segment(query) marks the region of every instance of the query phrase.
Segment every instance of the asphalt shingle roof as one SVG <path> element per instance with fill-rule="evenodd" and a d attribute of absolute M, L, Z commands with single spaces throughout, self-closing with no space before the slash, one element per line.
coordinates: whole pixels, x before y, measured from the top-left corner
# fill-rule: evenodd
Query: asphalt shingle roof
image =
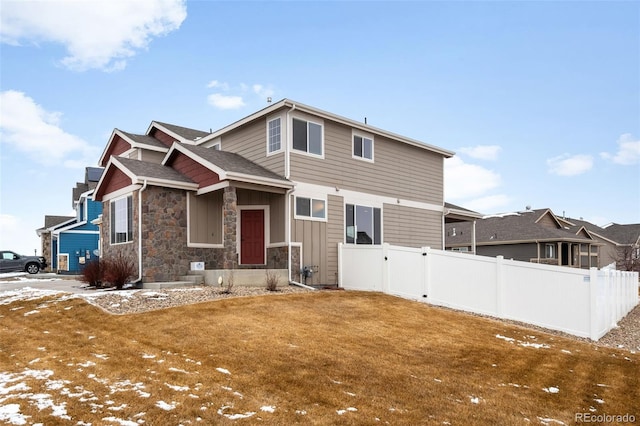
<path fill-rule="evenodd" d="M 120 130 L 118 130 L 132 140 L 140 144 L 167 149 L 166 145 L 154 138 L 150 136 L 146 135 L 142 135 L 130 133 Z"/>
<path fill-rule="evenodd" d="M 248 175 L 277 180 L 288 181 L 287 179 L 253 162 L 238 154 L 234 153 L 196 146 L 184 144 L 179 144 L 204 160 L 205 160 L 228 172 L 242 173 Z"/>
<path fill-rule="evenodd" d="M 136 176 L 157 179 L 173 181 L 177 182 L 194 183 L 191 179 L 175 170 L 170 167 L 164 166 L 160 164 L 125 158 L 118 158 L 117 160 L 126 168 Z"/>
<path fill-rule="evenodd" d="M 48 228 L 61 224 L 70 220 L 75 219 L 75 217 L 71 216 L 56 216 L 46 215 L 45 218 L 44 224 L 44 228 Z"/>
<path fill-rule="evenodd" d="M 623 244 L 635 244 L 640 237 L 640 224 L 617 224 L 613 223 L 615 224 L 610 225 L 605 228 L 603 228 L 604 234 L 600 234 L 618 243 Z"/>
<path fill-rule="evenodd" d="M 158 124 L 188 140 L 194 141 L 205 136 L 209 135 L 209 133 L 204 131 L 197 130 L 162 122 L 156 121 L 154 122 Z"/>

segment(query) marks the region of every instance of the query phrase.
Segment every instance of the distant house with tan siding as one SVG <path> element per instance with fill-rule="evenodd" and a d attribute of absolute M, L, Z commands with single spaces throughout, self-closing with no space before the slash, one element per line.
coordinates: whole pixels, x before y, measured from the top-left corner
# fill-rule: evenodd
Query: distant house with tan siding
<path fill-rule="evenodd" d="M 443 229 L 446 213 L 443 196 L 443 163 L 453 152 L 289 100 L 284 99 L 215 132 L 204 132 L 153 121 L 144 136 L 115 129 L 99 161 L 105 170 L 94 197 L 103 203 L 101 235 L 103 256 L 109 256 L 121 252 L 137 260 L 141 282 L 172 281 L 187 273 L 192 262 L 204 262 L 205 269 L 218 272 L 233 269 L 238 276 L 264 276 L 264 269 L 279 270 L 290 281 L 318 285 L 337 284 L 338 243 L 371 245 L 385 242 L 404 246 L 444 248 Z M 309 277 L 301 273 L 305 269 L 314 271 Z"/>

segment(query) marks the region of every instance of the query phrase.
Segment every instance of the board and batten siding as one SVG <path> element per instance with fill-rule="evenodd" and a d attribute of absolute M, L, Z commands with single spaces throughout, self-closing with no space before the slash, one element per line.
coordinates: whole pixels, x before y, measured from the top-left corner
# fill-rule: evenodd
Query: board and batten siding
<path fill-rule="evenodd" d="M 269 243 L 283 243 L 285 240 L 285 194 L 279 194 L 255 191 L 237 188 L 237 206 L 264 205 L 269 205 L 269 214 L 270 226 L 269 233 L 270 239 Z"/>
<path fill-rule="evenodd" d="M 266 118 L 263 117 L 230 132 L 221 138 L 221 146 L 222 150 L 239 154 L 253 162 L 281 176 L 285 175 L 284 164 L 284 151 L 268 156 L 266 150 Z M 282 135 L 282 144 L 286 143 L 284 131 Z"/>
<path fill-rule="evenodd" d="M 291 150 L 291 180 L 327 186 L 331 186 L 360 192 L 393 197 L 439 205 L 443 205 L 443 155 L 383 137 L 374 135 L 374 163 L 352 157 L 352 128 L 341 124 L 324 120 L 324 158 L 322 159 Z"/>
<path fill-rule="evenodd" d="M 223 244 L 223 234 L 222 211 L 223 202 L 222 191 L 217 191 L 197 196 L 192 193 L 188 193 L 189 201 L 189 241 L 193 244 Z"/>
<path fill-rule="evenodd" d="M 328 204 L 327 211 L 328 215 L 327 238 L 327 280 L 326 284 L 338 284 L 338 243 L 343 242 L 345 238 L 344 215 L 344 202 L 343 197 L 331 195 L 328 195 Z"/>
<path fill-rule="evenodd" d="M 442 213 L 439 212 L 389 204 L 384 204 L 382 213 L 383 227 L 383 236 L 384 242 L 394 245 L 414 247 L 430 247 L 434 249 L 442 249 Z"/>

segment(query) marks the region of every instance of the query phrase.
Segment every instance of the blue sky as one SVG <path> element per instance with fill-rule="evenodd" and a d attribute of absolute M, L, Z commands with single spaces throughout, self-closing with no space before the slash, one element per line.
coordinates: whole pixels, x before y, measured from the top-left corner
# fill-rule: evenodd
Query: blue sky
<path fill-rule="evenodd" d="M 0 248 L 31 254 L 41 246 L 35 230 L 44 224 L 44 215 L 72 215 L 72 187 L 84 178 L 84 167 L 96 164 L 113 128 L 143 134 L 153 119 L 202 130 L 217 129 L 266 106 L 266 97 L 288 98 L 379 127 L 457 152 L 445 165 L 445 191 L 447 201 L 488 214 L 534 208 L 551 208 L 556 213 L 597 223 L 640 223 L 640 2 L 518 2 L 188 2 L 161 0 L 126 2 L 2 1 L 0 16 Z"/>

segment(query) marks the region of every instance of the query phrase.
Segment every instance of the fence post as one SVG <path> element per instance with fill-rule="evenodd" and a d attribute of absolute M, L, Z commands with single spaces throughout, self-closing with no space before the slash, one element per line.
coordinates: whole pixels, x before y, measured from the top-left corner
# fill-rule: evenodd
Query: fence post
<path fill-rule="evenodd" d="M 423 259 L 422 264 L 423 272 L 422 276 L 423 294 L 423 298 L 428 303 L 432 296 L 431 291 L 431 280 L 430 276 L 431 268 L 431 251 L 430 247 L 422 247 Z"/>
<path fill-rule="evenodd" d="M 505 258 L 501 255 L 496 257 L 496 289 L 495 287 L 496 295 L 496 314 L 498 318 L 504 318 L 503 310 L 504 290 L 503 285 L 504 266 L 503 262 Z"/>
<path fill-rule="evenodd" d="M 341 242 L 339 243 L 338 244 L 338 287 L 343 287 L 343 253 L 342 248 L 343 250 L 343 243 Z"/>
<path fill-rule="evenodd" d="M 590 268 L 589 283 L 589 293 L 590 297 L 589 316 L 590 339 L 594 341 L 598 341 L 598 318 L 599 316 L 597 304 L 598 278 L 598 271 L 596 267 Z"/>
<path fill-rule="evenodd" d="M 388 294 L 390 291 L 390 265 L 391 261 L 389 259 L 389 243 L 383 243 L 382 248 L 382 252 L 383 272 L 382 281 L 381 285 L 382 285 L 381 291 Z"/>

